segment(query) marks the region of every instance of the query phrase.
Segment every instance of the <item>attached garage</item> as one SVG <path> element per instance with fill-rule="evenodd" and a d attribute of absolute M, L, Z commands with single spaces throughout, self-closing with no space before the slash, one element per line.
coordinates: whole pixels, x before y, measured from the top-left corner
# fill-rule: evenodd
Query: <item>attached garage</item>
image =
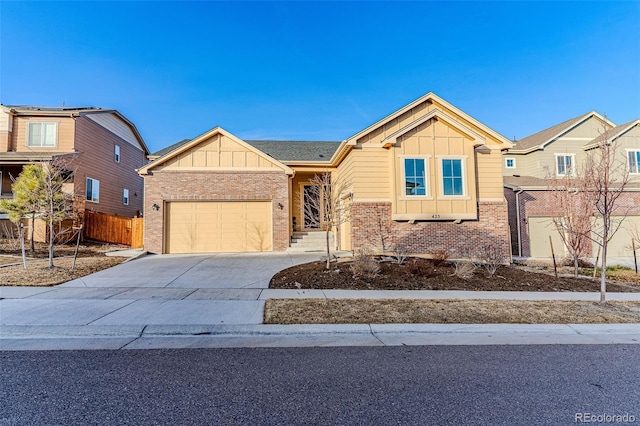
<path fill-rule="evenodd" d="M 166 204 L 165 253 L 172 253 L 245 252 L 253 252 L 272 251 L 273 247 L 272 218 L 272 205 L 271 201 L 235 201 L 213 202 L 199 201 L 197 202 L 170 202 Z"/>
<path fill-rule="evenodd" d="M 608 257 L 633 257 L 632 244 L 632 235 L 640 233 L 640 216 L 628 216 L 624 217 L 618 216 L 612 216 L 612 223 L 621 223 L 620 227 L 608 243 Z M 598 245 L 594 244 L 594 256 L 596 256 L 598 248 Z M 596 226 L 601 226 L 602 220 L 596 222 Z"/>
<path fill-rule="evenodd" d="M 550 237 L 553 244 L 553 249 L 556 257 L 561 257 L 565 255 L 565 248 L 561 237 L 553 222 L 553 218 L 549 216 L 542 216 L 538 217 L 529 217 L 528 221 L 530 245 L 530 257 L 551 258 L 552 254 L 549 238 Z"/>

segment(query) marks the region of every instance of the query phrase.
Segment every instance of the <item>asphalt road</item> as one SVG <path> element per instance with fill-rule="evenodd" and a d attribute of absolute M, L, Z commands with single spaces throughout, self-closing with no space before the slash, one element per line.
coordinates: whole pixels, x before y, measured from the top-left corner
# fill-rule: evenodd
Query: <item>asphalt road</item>
<path fill-rule="evenodd" d="M 253 424 L 470 425 L 567 425 L 576 424 L 576 414 L 633 416 L 640 425 L 640 347 L 636 345 L 537 345 L 533 346 L 457 346 L 210 349 L 176 350 L 0 352 L 0 425 L 160 424 L 164 425 L 219 424 Z"/>

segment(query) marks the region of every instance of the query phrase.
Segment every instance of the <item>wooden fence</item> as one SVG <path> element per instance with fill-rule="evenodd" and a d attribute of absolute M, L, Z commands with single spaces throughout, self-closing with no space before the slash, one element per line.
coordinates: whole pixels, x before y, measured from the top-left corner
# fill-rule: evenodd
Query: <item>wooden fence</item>
<path fill-rule="evenodd" d="M 118 244 L 128 245 L 132 248 L 143 248 L 143 240 L 144 218 L 130 218 L 87 211 L 85 211 L 84 218 L 84 229 L 83 234 L 84 238 L 94 240 Z"/>

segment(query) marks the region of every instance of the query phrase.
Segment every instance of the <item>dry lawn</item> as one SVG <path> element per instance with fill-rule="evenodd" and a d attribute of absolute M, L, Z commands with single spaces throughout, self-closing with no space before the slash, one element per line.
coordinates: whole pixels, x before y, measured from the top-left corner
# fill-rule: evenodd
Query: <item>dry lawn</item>
<path fill-rule="evenodd" d="M 71 267 L 73 258 L 58 258 L 54 260 L 54 268 L 50 269 L 48 263 L 48 259 L 29 259 L 27 262 L 27 270 L 23 269 L 22 260 L 18 259 L 19 265 L 0 267 L 0 285 L 9 286 L 50 286 L 66 282 L 117 265 L 126 259 L 119 257 L 109 257 L 101 255 L 93 257 L 78 257 L 76 264 L 76 268 L 72 270 Z"/>
<path fill-rule="evenodd" d="M 597 302 L 577 301 L 520 301 L 488 300 L 378 300 L 356 299 L 347 300 L 337 299 L 269 299 L 265 303 L 264 323 L 269 324 L 364 324 L 409 323 L 496 324 L 501 323 L 526 324 L 640 323 L 640 302 L 609 302 L 603 306 Z"/>

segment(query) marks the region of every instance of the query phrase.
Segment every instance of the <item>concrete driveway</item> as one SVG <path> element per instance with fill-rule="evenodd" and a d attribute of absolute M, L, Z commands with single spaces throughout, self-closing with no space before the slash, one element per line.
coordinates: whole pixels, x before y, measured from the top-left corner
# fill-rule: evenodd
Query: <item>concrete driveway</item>
<path fill-rule="evenodd" d="M 108 326 L 120 327 L 158 325 L 217 324 L 262 324 L 264 301 L 260 297 L 262 290 L 267 288 L 270 278 L 279 271 L 294 265 L 317 260 L 319 254 L 262 253 L 254 254 L 170 255 L 151 255 L 54 287 L 0 287 L 0 323 L 4 330 L 9 326 Z"/>

